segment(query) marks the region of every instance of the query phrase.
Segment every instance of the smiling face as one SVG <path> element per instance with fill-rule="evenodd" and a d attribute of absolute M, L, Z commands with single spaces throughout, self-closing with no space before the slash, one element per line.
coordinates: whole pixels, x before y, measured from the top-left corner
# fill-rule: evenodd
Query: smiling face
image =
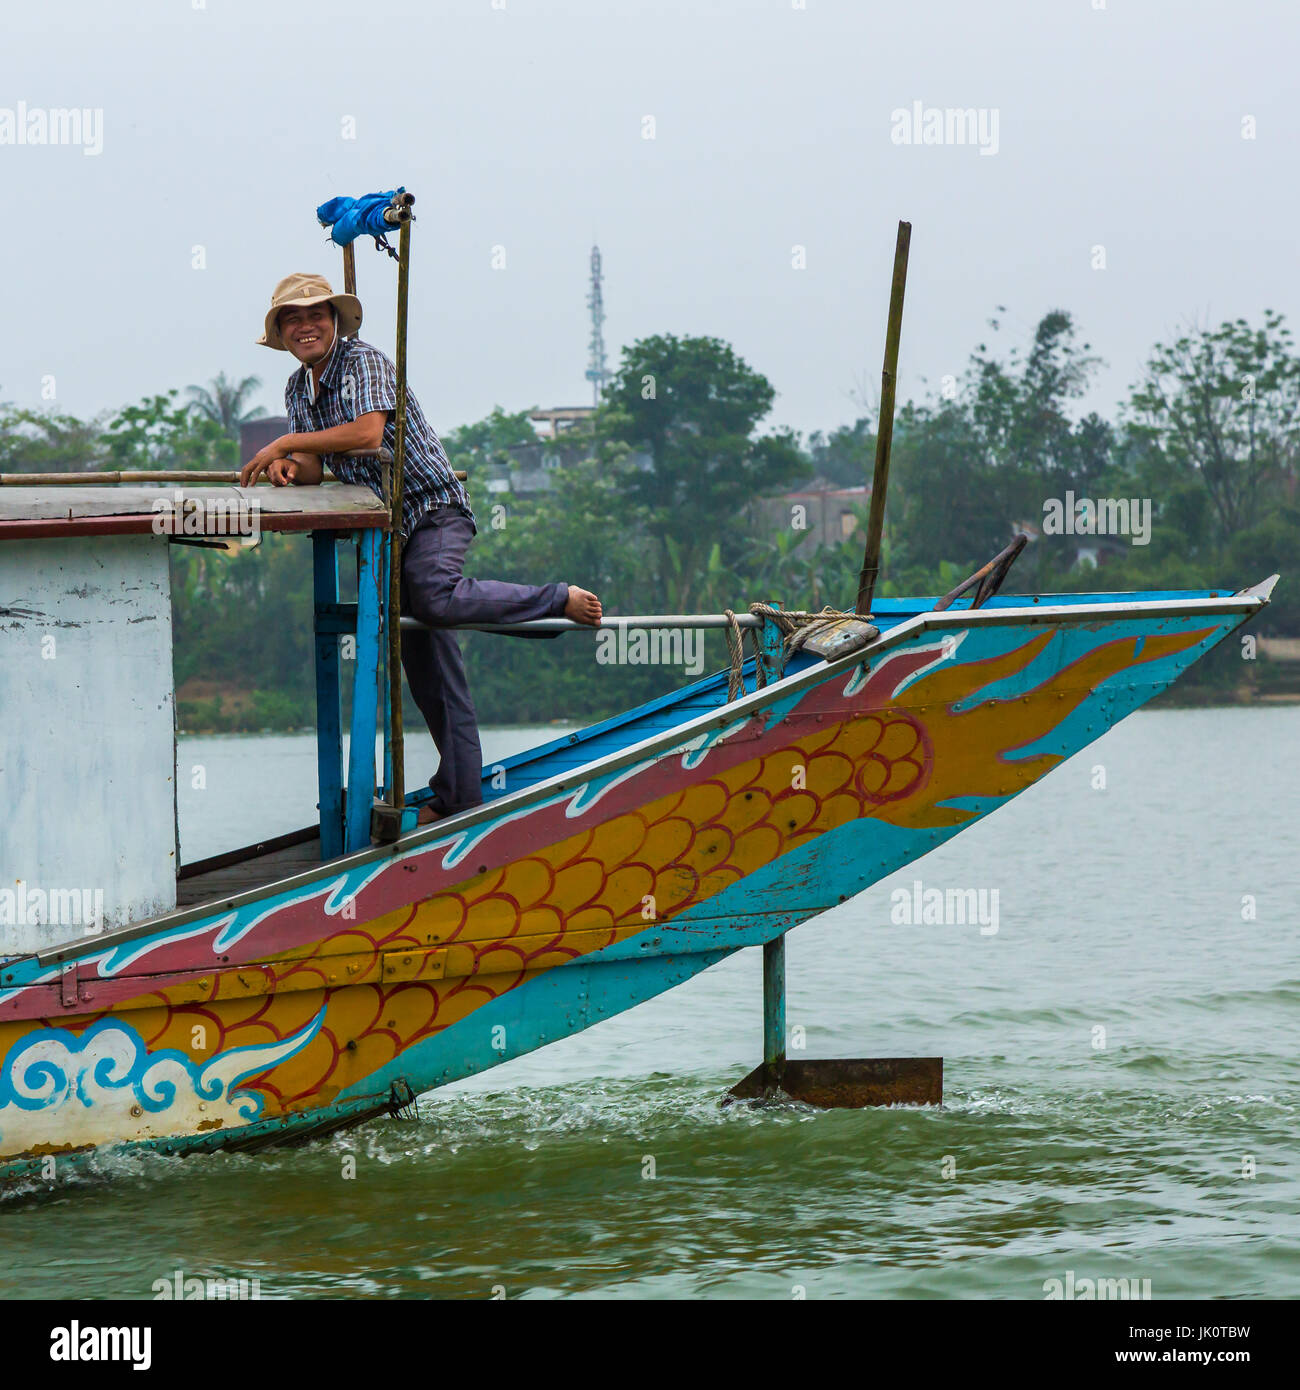
<path fill-rule="evenodd" d="M 333 344 L 335 331 L 332 307 L 327 301 L 306 307 L 295 306 L 281 310 L 276 321 L 280 336 L 286 347 L 298 360 L 308 366 L 312 366 L 327 356 Z"/>

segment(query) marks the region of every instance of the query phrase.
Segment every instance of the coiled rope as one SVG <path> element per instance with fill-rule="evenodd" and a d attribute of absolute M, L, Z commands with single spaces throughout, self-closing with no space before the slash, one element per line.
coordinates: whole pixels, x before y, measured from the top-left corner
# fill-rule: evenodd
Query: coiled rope
<path fill-rule="evenodd" d="M 751 603 L 748 610 L 751 615 L 773 622 L 784 635 L 780 676 L 789 657 L 800 649 L 815 634 L 856 615 L 827 606 L 818 612 L 781 609 L 766 603 Z M 730 659 L 728 686 L 728 704 L 743 693 L 744 641 L 745 629 L 741 629 L 733 610 L 727 609 L 723 611 L 729 623 L 726 630 Z M 758 628 L 747 629 L 751 637 L 755 660 L 756 689 L 763 689 L 767 683 L 767 669 L 762 655 Z"/>

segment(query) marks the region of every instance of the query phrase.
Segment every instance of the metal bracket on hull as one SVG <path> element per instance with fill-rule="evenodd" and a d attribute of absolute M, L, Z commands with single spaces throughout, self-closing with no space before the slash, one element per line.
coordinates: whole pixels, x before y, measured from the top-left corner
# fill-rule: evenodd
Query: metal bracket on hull
<path fill-rule="evenodd" d="M 418 808 L 413 805 L 397 808 L 384 801 L 377 800 L 372 803 L 371 814 L 371 839 L 380 843 L 392 843 L 416 828 L 417 824 Z"/>
<path fill-rule="evenodd" d="M 764 944 L 764 1061 L 722 1097 L 724 1106 L 740 1101 L 779 1103 L 792 1100 L 820 1108 L 858 1108 L 904 1104 L 942 1104 L 943 1058 L 907 1058 L 787 1060 L 785 1044 L 785 958 L 784 934 Z"/>
<path fill-rule="evenodd" d="M 73 961 L 63 966 L 59 971 L 60 1001 L 64 1009 L 79 1008 L 92 1002 L 94 991 L 89 986 L 93 976 L 83 964 Z"/>

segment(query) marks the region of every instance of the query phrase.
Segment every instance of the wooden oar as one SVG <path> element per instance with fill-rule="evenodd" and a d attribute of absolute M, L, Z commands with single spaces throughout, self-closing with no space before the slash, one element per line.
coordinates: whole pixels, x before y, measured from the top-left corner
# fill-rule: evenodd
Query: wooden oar
<path fill-rule="evenodd" d="M 879 568 L 886 494 L 888 482 L 902 313 L 910 241 L 911 223 L 899 221 L 884 360 L 875 462 L 866 545 L 855 610 L 863 618 L 869 614 Z"/>

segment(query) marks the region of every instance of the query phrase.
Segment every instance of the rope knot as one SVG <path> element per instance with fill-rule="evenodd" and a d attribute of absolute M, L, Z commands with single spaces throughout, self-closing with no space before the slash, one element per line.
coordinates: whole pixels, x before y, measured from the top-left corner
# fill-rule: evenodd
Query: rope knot
<path fill-rule="evenodd" d="M 749 605 L 749 614 L 774 623 L 784 636 L 779 679 L 790 656 L 801 649 L 810 638 L 839 622 L 857 615 L 826 606 L 818 612 L 782 609 L 767 603 L 756 602 Z M 728 621 L 726 632 L 730 657 L 730 669 L 728 681 L 728 703 L 732 702 L 743 692 L 744 634 L 733 611 L 727 608 L 724 613 Z M 758 629 L 750 629 L 755 659 L 756 689 L 763 689 L 767 683 L 767 668 L 762 656 Z"/>

